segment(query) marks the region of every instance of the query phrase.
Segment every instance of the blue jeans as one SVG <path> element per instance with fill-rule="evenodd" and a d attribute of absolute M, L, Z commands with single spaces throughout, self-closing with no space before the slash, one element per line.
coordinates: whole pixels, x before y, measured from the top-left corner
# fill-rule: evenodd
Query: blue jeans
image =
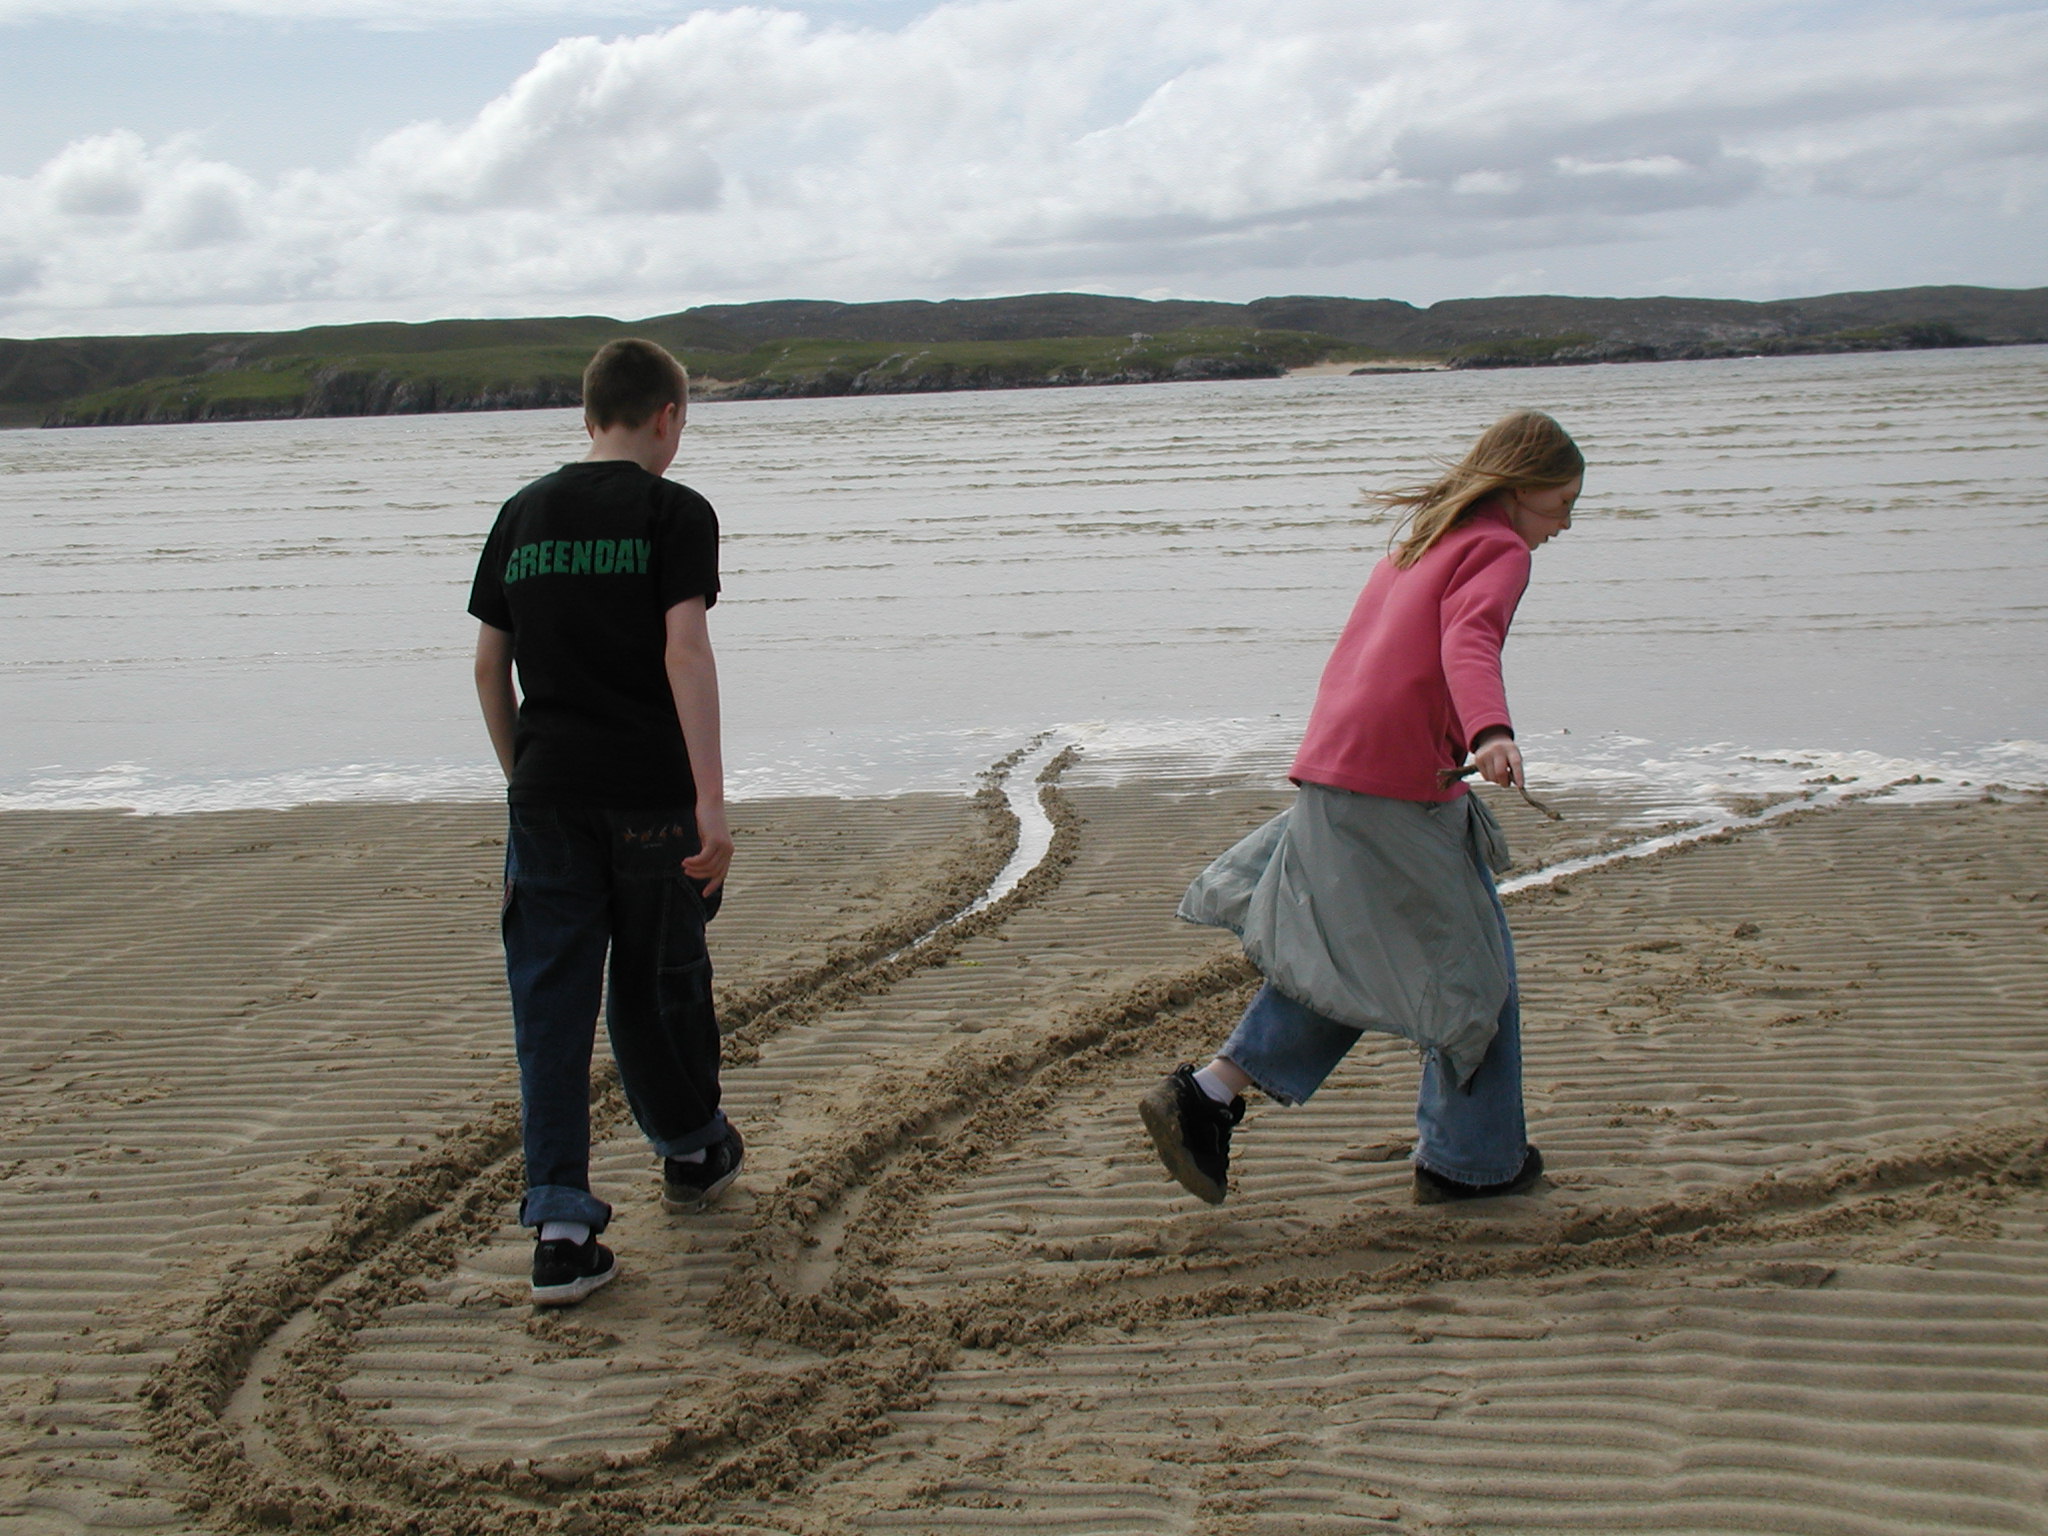
<path fill-rule="evenodd" d="M 1514 978 L 1513 943 L 1497 893 L 1492 898 L 1507 949 L 1510 984 L 1489 1049 L 1467 1084 L 1456 1086 L 1438 1051 L 1425 1059 L 1416 1110 L 1417 1142 L 1412 1160 L 1432 1172 L 1469 1185 L 1509 1181 L 1521 1171 L 1527 1147 L 1521 1080 L 1518 985 Z M 1263 1092 L 1285 1105 L 1306 1102 L 1364 1033 L 1317 1013 L 1267 985 L 1261 989 L 1218 1054 L 1241 1068 Z M 1492 894 L 1492 876 L 1482 868 L 1480 874 Z"/>
<path fill-rule="evenodd" d="M 533 1227 L 550 1220 L 576 1221 L 602 1231 L 612 1208 L 589 1191 L 590 1065 L 601 996 L 610 1044 L 631 1112 L 657 1153 L 678 1157 L 717 1142 L 725 1133 L 719 1082 L 719 1039 L 704 926 L 718 906 L 680 866 L 699 846 L 693 814 L 514 804 L 510 808 L 502 927 L 520 1073 L 526 1186 L 520 1221 Z"/>

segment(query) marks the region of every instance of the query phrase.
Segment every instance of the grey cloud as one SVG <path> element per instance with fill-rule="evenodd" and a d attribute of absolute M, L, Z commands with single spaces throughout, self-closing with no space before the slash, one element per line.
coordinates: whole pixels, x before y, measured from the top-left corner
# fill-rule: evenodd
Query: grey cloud
<path fill-rule="evenodd" d="M 1172 219 L 1144 229 L 1134 221 L 1077 231 L 1064 239 L 1014 243 L 983 252 L 960 268 L 962 276 L 984 285 L 1013 286 L 1049 266 L 1127 281 L 1139 277 L 1192 279 L 1216 270 L 1277 272 L 1379 260 L 1425 257 L 1468 258 L 1480 252 L 1519 253 L 1561 246 L 1623 242 L 1638 237 L 1631 220 L 1602 212 L 1505 217 L 1467 209 L 1461 223 L 1383 216 L 1377 207 L 1355 204 L 1332 204 L 1219 227 Z"/>
<path fill-rule="evenodd" d="M 68 214 L 86 216 L 115 216 L 132 215 L 140 210 L 143 198 L 141 186 L 115 172 L 99 173 L 86 172 L 62 177 L 52 187 L 53 202 L 58 210 Z"/>
<path fill-rule="evenodd" d="M 717 204 L 726 180 L 716 163 L 704 152 L 650 143 L 638 154 L 620 152 L 616 147 L 592 147 L 581 153 L 575 145 L 549 144 L 528 147 L 449 174 L 426 174 L 397 189 L 402 203 L 415 209 L 452 214 L 495 209 L 553 210 L 582 215 L 673 213 L 709 209 Z"/>
<path fill-rule="evenodd" d="M 40 282 L 45 263 L 43 259 L 24 252 L 0 250 L 0 297 L 12 297 L 29 291 Z"/>
<path fill-rule="evenodd" d="M 1542 172 L 1568 161 L 1601 164 L 1668 159 L 1690 167 L 1707 167 L 1728 158 L 1720 134 L 1696 112 L 1677 113 L 1621 110 L 1563 123 L 1534 116 L 1514 116 L 1407 128 L 1395 137 L 1389 158 L 1404 177 L 1447 182 L 1474 171 Z"/>
<path fill-rule="evenodd" d="M 178 250 L 197 249 L 239 241 L 249 235 L 248 193 L 238 178 L 204 173 L 190 184 L 173 189 L 164 201 L 155 238 L 165 247 Z"/>

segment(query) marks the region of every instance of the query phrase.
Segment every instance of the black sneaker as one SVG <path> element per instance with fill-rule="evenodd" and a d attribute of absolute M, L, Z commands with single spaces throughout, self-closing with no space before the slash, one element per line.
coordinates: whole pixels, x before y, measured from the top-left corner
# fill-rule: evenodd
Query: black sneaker
<path fill-rule="evenodd" d="M 565 1239 L 536 1241 L 532 1270 L 531 1299 L 538 1306 L 557 1306 L 576 1303 L 613 1279 L 618 1271 L 613 1253 L 592 1236 L 579 1245 Z"/>
<path fill-rule="evenodd" d="M 1245 1113 L 1245 1099 L 1235 1096 L 1228 1106 L 1217 1103 L 1195 1082 L 1193 1066 L 1182 1064 L 1139 1100 L 1139 1113 L 1169 1174 L 1190 1192 L 1210 1204 L 1221 1204 L 1226 1198 L 1231 1133 Z"/>
<path fill-rule="evenodd" d="M 1544 1164 L 1539 1149 L 1529 1145 L 1520 1171 L 1511 1179 L 1494 1184 L 1474 1185 L 1450 1179 L 1417 1165 L 1414 1170 L 1414 1203 L 1419 1205 L 1491 1198 L 1525 1193 L 1534 1188 L 1543 1176 Z"/>
<path fill-rule="evenodd" d="M 664 1158 L 662 1204 L 664 1211 L 675 1214 L 699 1211 L 719 1198 L 736 1179 L 744 1164 L 744 1141 L 737 1127 L 728 1122 L 726 1136 L 708 1148 L 704 1160 L 696 1163 Z"/>

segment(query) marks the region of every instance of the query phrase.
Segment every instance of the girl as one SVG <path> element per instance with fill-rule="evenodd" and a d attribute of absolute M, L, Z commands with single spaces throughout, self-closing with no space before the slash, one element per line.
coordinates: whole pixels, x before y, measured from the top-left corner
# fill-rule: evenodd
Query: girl
<path fill-rule="evenodd" d="M 1225 1200 L 1231 1132 L 1244 1114 L 1244 1089 L 1254 1086 L 1282 1104 L 1305 1102 L 1367 1028 L 1411 1038 L 1425 1054 L 1413 1162 L 1418 1204 L 1522 1193 L 1541 1179 L 1542 1157 L 1526 1140 L 1520 1077 L 1519 1011 L 1511 941 L 1491 873 L 1508 867 L 1505 842 L 1491 816 L 1461 780 L 1471 770 L 1496 785 L 1523 787 L 1523 766 L 1503 692 L 1500 650 L 1530 572 L 1531 551 L 1569 527 L 1585 464 L 1573 440 L 1548 415 L 1526 410 L 1501 418 L 1433 486 L 1375 496 L 1384 505 L 1409 509 L 1406 538 L 1374 570 L 1324 671 L 1307 732 L 1289 775 L 1300 787 L 1295 805 L 1217 860 L 1187 891 L 1180 916 L 1237 931 L 1266 982 L 1208 1067 L 1181 1066 L 1140 1100 L 1140 1114 L 1167 1169 L 1182 1186 L 1212 1204 Z"/>

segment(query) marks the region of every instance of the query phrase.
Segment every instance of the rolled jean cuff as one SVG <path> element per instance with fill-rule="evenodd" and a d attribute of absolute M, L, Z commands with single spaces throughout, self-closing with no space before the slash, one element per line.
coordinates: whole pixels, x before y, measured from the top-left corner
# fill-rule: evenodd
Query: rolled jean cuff
<path fill-rule="evenodd" d="M 1440 1164 L 1438 1160 L 1424 1157 L 1418 1153 L 1411 1155 L 1410 1161 L 1414 1165 L 1451 1182 L 1477 1187 L 1506 1183 L 1516 1178 L 1521 1171 L 1529 1149 L 1525 1142 L 1522 1156 L 1511 1166 L 1502 1164 L 1491 1167 L 1464 1166 L 1454 1167 Z"/>
<path fill-rule="evenodd" d="M 522 1200 L 519 1219 L 522 1226 L 537 1228 L 549 1221 L 574 1222 L 589 1226 L 593 1233 L 601 1232 L 608 1224 L 613 1208 L 586 1190 L 570 1186 L 545 1185 L 528 1188 Z"/>
<path fill-rule="evenodd" d="M 648 1138 L 656 1151 L 663 1158 L 678 1158 L 714 1145 L 724 1139 L 729 1124 L 721 1109 L 705 1126 L 681 1136 L 667 1139 Z"/>
<path fill-rule="evenodd" d="M 1267 984 L 1263 986 L 1218 1054 L 1241 1069 L 1265 1095 L 1283 1105 L 1297 1105 L 1307 1101 L 1361 1037 L 1362 1031 L 1324 1017 Z"/>

